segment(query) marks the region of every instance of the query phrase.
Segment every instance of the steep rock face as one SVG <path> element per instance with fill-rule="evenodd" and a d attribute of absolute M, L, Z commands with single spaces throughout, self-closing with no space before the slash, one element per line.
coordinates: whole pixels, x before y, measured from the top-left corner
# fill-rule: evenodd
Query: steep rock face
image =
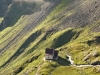
<path fill-rule="evenodd" d="M 45 9 L 48 9 L 53 10 L 49 8 L 48 7 L 52 6 L 53 2 L 52 0 L 51 1 L 52 4 L 50 5 L 49 1 L 45 1 L 41 0 L 37 1 L 33 0 L 26 1 L 28 0 L 19 0 L 21 1 L 17 0 L 13 0 L 12 3 L 9 3 L 9 5 L 4 4 L 5 7 L 6 5 L 6 8 L 0 7 L 4 10 L 7 10 L 5 12 L 7 13 L 4 13 L 4 19 L 1 24 L 0 27 L 1 30 L 5 29 L 6 27 L 13 26 L 18 20 L 22 15 L 26 15 L 35 14 L 33 13 L 38 14 L 36 13 L 41 14 L 44 12 L 46 11 L 44 10 L 48 11 Z M 7 1 L 9 2 L 11 1 Z M 2 11 L 1 13 L 3 13 Z M 51 6 L 48 6 L 49 5 Z"/>
<path fill-rule="evenodd" d="M 8 10 L 8 6 L 12 3 L 12 0 L 7 1 L 9 0 L 1 0 L 0 3 L 0 17 L 3 17 L 7 11 Z"/>
<path fill-rule="evenodd" d="M 7 27 L 12 26 L 16 23 L 21 16 L 24 15 L 32 14 L 34 12 L 32 10 L 35 8 L 36 4 L 34 2 L 30 3 L 23 2 L 17 1 L 13 1 L 9 7 L 8 11 L 5 15 L 4 19 L 1 25 L 3 26 L 1 28 L 3 29 Z"/>
<path fill-rule="evenodd" d="M 63 12 L 58 15 L 58 17 L 64 17 L 66 13 L 68 17 L 67 16 L 59 26 L 61 26 L 65 28 L 68 27 L 78 27 L 76 28 L 80 27 L 89 26 L 87 25 L 91 26 L 97 22 L 98 20 L 99 22 L 100 16 L 99 12 L 100 14 L 100 1 L 98 0 L 90 0 L 92 1 L 84 0 L 85 1 L 81 0 L 77 1 L 79 0 L 70 0 L 72 1 L 68 4 L 68 8 L 66 8 Z M 100 30 L 100 23 L 98 23 L 98 24 L 94 29 L 93 27 L 93 31 L 100 31 L 99 28 Z"/>

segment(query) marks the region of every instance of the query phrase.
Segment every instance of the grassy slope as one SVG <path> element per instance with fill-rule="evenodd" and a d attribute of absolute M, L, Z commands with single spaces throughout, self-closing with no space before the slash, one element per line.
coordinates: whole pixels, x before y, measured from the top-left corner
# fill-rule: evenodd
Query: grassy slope
<path fill-rule="evenodd" d="M 89 63 L 81 60 L 85 57 L 83 56 L 87 55 L 90 51 L 90 53 L 94 51 L 96 47 L 98 52 L 99 50 L 99 44 L 98 46 L 94 44 L 91 46 L 90 47 L 87 43 L 87 40 L 92 39 L 93 39 L 94 36 L 96 36 L 100 35 L 99 33 L 95 35 L 93 33 L 89 34 L 87 32 L 91 29 L 88 29 L 88 27 L 80 29 L 73 29 L 71 28 L 56 32 L 56 30 L 53 30 L 50 32 L 47 30 L 51 29 L 62 22 L 63 18 L 62 19 L 58 18 L 53 18 L 55 17 L 60 13 L 64 11 L 64 9 L 66 9 L 65 5 L 68 3 L 68 0 L 62 0 L 62 3 L 58 6 L 55 9 L 42 23 L 31 32 L 30 32 L 27 34 L 25 34 L 24 38 L 14 45 L 3 54 L 0 58 L 0 65 L 2 65 L 8 60 L 11 58 L 10 63 L 0 69 L 0 75 L 8 75 L 12 74 L 13 75 L 17 75 L 15 74 L 21 75 L 24 73 L 28 73 L 28 75 L 35 75 L 38 68 L 39 64 L 43 64 L 42 65 L 40 68 L 39 73 L 42 75 L 48 75 L 51 73 L 53 73 L 55 75 L 74 75 L 72 74 L 79 75 L 85 75 L 83 74 L 90 75 L 99 75 L 100 73 L 97 72 L 99 68 L 97 67 L 89 67 L 79 68 L 71 66 L 66 66 L 70 64 L 69 63 L 66 57 L 66 54 L 70 54 L 73 58 L 75 62 L 75 64 L 85 64 Z M 3 31 L 0 34 L 0 43 L 3 43 L 9 36 L 10 38 L 13 34 L 13 38 L 15 30 L 17 33 L 20 32 L 23 27 L 28 20 L 27 19 L 28 16 L 23 17 L 25 18 L 20 18 L 18 22 L 17 22 L 15 26 L 7 28 Z M 50 62 L 48 61 L 47 61 L 43 63 L 44 49 L 48 47 L 53 47 L 60 51 L 59 56 L 59 60 Z M 94 60 L 96 59 L 92 57 L 89 57 L 90 61 Z M 6 33 L 11 30 L 12 31 L 8 34 L 6 34 Z M 2 37 L 2 36 L 7 35 L 6 37 Z M 34 36 L 38 38 L 34 38 L 34 41 L 33 39 Z M 67 14 L 64 18 L 68 16 Z M 21 50 L 23 52 L 20 54 Z M 99 59 L 99 57 L 95 58 L 97 59 Z M 16 25 L 19 25 L 19 26 L 16 27 Z M 21 25 L 20 24 L 20 22 L 22 22 Z M 70 13 L 69 17 L 71 15 Z M 14 29 L 14 30 L 11 29 L 15 28 Z M 63 49 L 62 50 L 62 51 L 59 50 Z M 57 13 L 56 15 L 54 14 Z M 21 46 L 19 45 L 22 44 Z M 17 52 L 15 51 L 18 50 Z M 83 54 L 86 53 L 85 55 Z M 33 34 L 33 37 L 32 36 Z M 27 42 L 28 41 L 30 42 Z M 6 60 L 3 60 L 4 59 Z"/>

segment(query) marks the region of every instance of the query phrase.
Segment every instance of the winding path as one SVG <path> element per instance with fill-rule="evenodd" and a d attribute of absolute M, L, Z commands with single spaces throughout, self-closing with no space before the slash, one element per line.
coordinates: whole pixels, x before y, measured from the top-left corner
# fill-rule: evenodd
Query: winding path
<path fill-rule="evenodd" d="M 73 58 L 69 55 L 67 55 L 68 59 L 70 62 L 72 66 L 81 67 L 92 66 L 94 66 L 94 65 L 76 65 L 74 64 L 74 60 L 71 59 Z M 100 65 L 96 65 L 95 66 L 99 66 L 100 68 Z"/>
<path fill-rule="evenodd" d="M 40 75 L 38 73 L 40 69 L 40 66 L 43 65 L 39 63 L 39 65 L 37 69 L 36 75 Z"/>
<path fill-rule="evenodd" d="M 35 75 L 39 75 L 39 73 L 38 73 L 40 69 L 41 65 L 45 62 L 45 58 L 44 56 L 42 64 L 41 62 L 39 62 L 39 64 Z"/>

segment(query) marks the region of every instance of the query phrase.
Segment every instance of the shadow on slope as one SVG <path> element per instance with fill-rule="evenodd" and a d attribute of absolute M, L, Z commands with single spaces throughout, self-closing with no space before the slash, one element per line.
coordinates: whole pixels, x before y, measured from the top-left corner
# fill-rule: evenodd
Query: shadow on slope
<path fill-rule="evenodd" d="M 93 44 L 100 45 L 100 36 L 98 36 L 94 37 L 92 40 L 88 40 L 86 43 L 90 46 Z"/>
<path fill-rule="evenodd" d="M 36 60 L 40 57 L 41 54 L 36 54 L 38 55 L 35 55 L 26 60 L 23 64 L 21 64 L 18 68 L 14 69 L 13 74 L 13 75 L 17 75 L 18 74 L 23 70 L 24 70 L 27 65 L 32 62 Z M 35 66 L 34 69 L 36 68 Z"/>
<path fill-rule="evenodd" d="M 19 19 L 22 15 L 29 15 L 34 13 L 41 8 L 39 7 L 39 4 L 38 7 L 37 7 L 37 4 L 35 2 L 25 2 L 25 1 L 22 1 L 20 2 L 20 1 L 13 1 L 11 5 L 9 5 L 9 9 L 8 12 L 7 11 L 3 21 L 2 22 L 0 26 L 0 30 L 1 30 L 7 27 L 14 25 Z M 35 8 L 37 8 L 36 10 Z M 35 10 L 34 10 L 35 9 Z"/>
<path fill-rule="evenodd" d="M 40 35 L 40 32 L 36 32 L 31 35 L 29 37 L 20 47 L 12 57 L 10 57 L 10 59 L 4 63 L 1 67 L 5 66 L 6 64 L 10 62 L 13 58 L 15 59 L 16 58 L 22 53 L 23 53 L 26 48 Z"/>
<path fill-rule="evenodd" d="M 57 60 L 52 60 L 63 66 L 65 66 L 70 65 L 70 61 L 69 61 L 66 59 L 59 56 Z"/>
<path fill-rule="evenodd" d="M 74 30 L 70 30 L 64 33 L 55 40 L 53 41 L 55 41 L 54 48 L 57 48 L 62 46 L 67 43 L 71 41 L 71 40 L 75 34 L 76 33 L 72 31 Z"/>

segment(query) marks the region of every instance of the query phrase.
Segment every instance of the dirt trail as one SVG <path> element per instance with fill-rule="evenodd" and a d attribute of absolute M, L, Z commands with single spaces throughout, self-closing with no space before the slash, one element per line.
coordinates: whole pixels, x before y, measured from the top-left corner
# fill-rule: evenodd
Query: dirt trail
<path fill-rule="evenodd" d="M 69 55 L 67 55 L 68 59 L 70 62 L 72 66 L 79 67 L 83 67 L 90 66 L 94 66 L 94 65 L 76 65 L 74 64 L 74 60 L 71 59 L 73 58 Z M 100 68 L 100 65 L 96 65 L 95 66 L 99 66 Z"/>
<path fill-rule="evenodd" d="M 39 71 L 41 66 L 42 66 L 45 61 L 45 57 L 44 56 L 42 64 L 40 61 L 39 64 L 35 75 L 39 75 Z"/>

